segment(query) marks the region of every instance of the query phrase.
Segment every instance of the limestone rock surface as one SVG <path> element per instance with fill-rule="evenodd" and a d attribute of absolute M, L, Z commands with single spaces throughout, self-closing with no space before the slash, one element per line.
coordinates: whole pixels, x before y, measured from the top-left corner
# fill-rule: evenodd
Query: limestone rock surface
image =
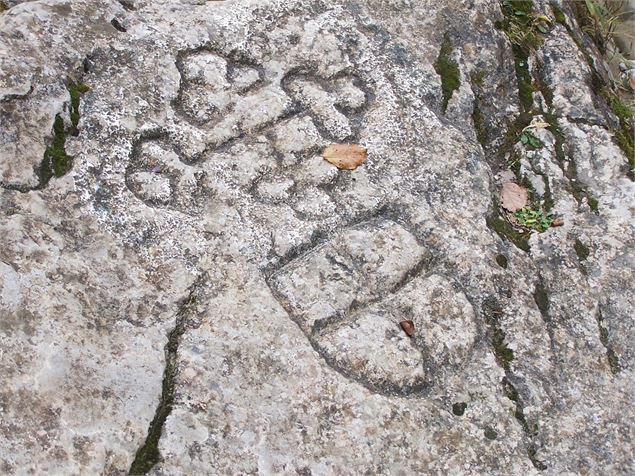
<path fill-rule="evenodd" d="M 0 18 L 0 472 L 4 474 L 635 474 L 635 186 L 631 160 L 615 138 L 620 120 L 594 87 L 600 55 L 579 27 L 568 2 L 534 1 L 533 10 L 552 19 L 540 42 L 522 59 L 503 30 L 505 7 L 493 0 L 410 1 L 406 0 L 39 0 L 6 2 Z M 526 228 L 499 206 L 502 175 L 530 187 L 532 205 L 563 219 L 563 225 L 540 232 Z M 321 158 L 325 146 L 357 143 L 368 150 L 367 160 L 354 170 L 341 170 Z M 445 78 L 434 69 L 440 58 L 458 69 L 457 85 L 444 108 Z M 529 117 L 548 121 L 549 127 L 531 129 L 542 147 L 530 148 L 518 139 Z M 398 323 L 411 319 L 416 331 L 409 337 Z M 528 77 L 534 86 L 528 97 L 522 94 Z"/>

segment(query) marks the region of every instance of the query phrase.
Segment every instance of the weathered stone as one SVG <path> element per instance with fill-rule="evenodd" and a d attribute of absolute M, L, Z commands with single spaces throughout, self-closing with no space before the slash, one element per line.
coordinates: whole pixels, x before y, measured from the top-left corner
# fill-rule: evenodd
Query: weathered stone
<path fill-rule="evenodd" d="M 148 472 L 152 474 L 491 474 L 633 474 L 635 263 L 635 188 L 623 141 L 615 140 L 620 118 L 598 89 L 600 57 L 578 25 L 568 2 L 535 2 L 532 12 L 561 18 L 520 56 L 501 27 L 504 13 L 498 2 L 315 1 L 9 0 L 0 14 L 0 330 L 0 474 L 109 474 Z M 499 205 L 498 187 L 512 181 L 528 188 L 532 208 L 563 217 L 564 225 L 522 235 Z M 326 145 L 356 143 L 368 150 L 368 159 L 356 170 L 340 170 L 321 158 Z M 442 82 L 434 66 L 443 45 L 460 75 L 444 109 Z M 541 146 L 524 145 L 518 136 L 534 117 L 549 124 L 532 130 Z M 72 168 L 46 173 L 61 144 Z M 411 337 L 399 325 L 405 320 L 414 322 Z"/>

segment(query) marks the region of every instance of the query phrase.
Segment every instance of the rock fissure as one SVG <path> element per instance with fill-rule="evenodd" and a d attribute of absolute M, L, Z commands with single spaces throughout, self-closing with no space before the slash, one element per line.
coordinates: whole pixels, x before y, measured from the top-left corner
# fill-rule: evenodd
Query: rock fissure
<path fill-rule="evenodd" d="M 618 374 L 620 371 L 620 365 L 619 358 L 609 340 L 609 332 L 606 326 L 605 320 L 603 316 L 601 307 L 598 307 L 596 318 L 598 326 L 600 341 L 606 351 L 606 356 L 610 369 L 613 374 Z"/>
<path fill-rule="evenodd" d="M 478 473 L 561 474 L 635 473 L 632 455 L 633 331 L 633 183 L 624 177 L 625 161 L 613 137 L 621 106 L 604 90 L 602 57 L 571 15 L 571 0 L 438 2 L 300 0 L 241 2 L 173 2 L 74 0 L 44 1 L 2 0 L 12 11 L 0 16 L 0 124 L 0 178 L 27 191 L 45 182 L 35 172 L 46 157 L 47 185 L 30 194 L 0 189 L 0 334 L 2 387 L 0 393 L 0 473 L 165 474 L 382 474 L 394 467 L 408 474 Z M 322 158 L 330 145 L 347 143 L 367 149 L 367 160 L 354 170 L 342 171 Z M 501 207 L 502 191 L 510 181 L 527 190 L 531 213 L 515 215 Z M 86 95 L 60 82 L 78 68 L 92 88 Z M 542 234 L 549 211 L 559 221 Z M 579 38 L 579 46 L 561 25 L 566 23 Z"/>
<path fill-rule="evenodd" d="M 179 305 L 175 319 L 175 324 L 168 334 L 164 350 L 165 358 L 165 364 L 163 373 L 161 393 L 154 417 L 149 426 L 147 434 L 143 444 L 137 451 L 134 459 L 129 470 L 130 475 L 147 474 L 155 465 L 161 461 L 161 455 L 158 447 L 166 420 L 172 411 L 175 397 L 175 382 L 178 372 L 178 352 L 182 337 L 191 325 L 193 317 L 196 313 L 196 308 L 199 303 L 202 288 L 208 279 L 206 273 L 202 273 L 190 288 L 188 295 Z"/>
<path fill-rule="evenodd" d="M 80 116 L 79 108 L 81 95 L 90 89 L 80 81 L 74 81 L 69 79 L 66 86 L 70 99 L 68 105 L 68 116 L 69 124 L 64 118 L 66 114 L 62 112 L 56 114 L 52 130 L 53 136 L 44 153 L 43 159 L 37 167 L 36 172 L 39 183 L 34 186 L 11 184 L 0 182 L 0 186 L 8 190 L 13 190 L 24 193 L 44 189 L 53 177 L 59 178 L 65 175 L 73 168 L 73 157 L 66 152 L 66 141 L 67 135 L 78 136 L 79 132 L 78 127 Z M 31 94 L 27 93 L 25 97 Z"/>
<path fill-rule="evenodd" d="M 538 422 L 530 424 L 525 415 L 522 399 L 516 387 L 513 383 L 517 378 L 512 370 L 510 365 L 514 358 L 514 351 L 508 347 L 506 340 L 506 334 L 500 321 L 504 314 L 504 310 L 494 298 L 487 298 L 483 304 L 483 315 L 489 328 L 490 346 L 498 364 L 503 370 L 505 374 L 501 382 L 504 394 L 515 405 L 514 416 L 520 425 L 528 441 L 526 445 L 527 454 L 533 466 L 539 470 L 547 470 L 547 465 L 537 458 L 537 447 Z"/>

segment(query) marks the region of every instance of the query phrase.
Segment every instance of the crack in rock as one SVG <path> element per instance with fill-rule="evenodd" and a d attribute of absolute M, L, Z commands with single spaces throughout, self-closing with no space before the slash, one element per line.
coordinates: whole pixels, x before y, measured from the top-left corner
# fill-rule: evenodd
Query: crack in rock
<path fill-rule="evenodd" d="M 175 320 L 175 324 L 168 334 L 168 340 L 164 348 L 165 356 L 165 365 L 163 375 L 161 395 L 155 413 L 154 417 L 149 426 L 146 438 L 143 444 L 137 451 L 129 471 L 130 475 L 146 474 L 153 467 L 161 461 L 161 455 L 158 447 L 164 425 L 173 408 L 175 389 L 175 379 L 178 372 L 178 350 L 183 334 L 194 325 L 191 318 L 196 311 L 196 307 L 200 300 L 201 289 L 207 280 L 207 273 L 202 273 L 190 288 L 188 295 L 179 305 Z"/>

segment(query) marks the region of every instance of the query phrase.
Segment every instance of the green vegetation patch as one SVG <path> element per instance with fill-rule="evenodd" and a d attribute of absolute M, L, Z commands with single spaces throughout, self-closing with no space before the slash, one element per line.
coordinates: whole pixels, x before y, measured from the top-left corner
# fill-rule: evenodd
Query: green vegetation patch
<path fill-rule="evenodd" d="M 624 103 L 616 93 L 607 88 L 603 88 L 601 95 L 604 96 L 613 112 L 618 118 L 620 122 L 620 128 L 614 132 L 618 144 L 627 157 L 629 168 L 629 177 L 635 181 L 635 132 L 633 124 L 634 120 L 634 113 L 632 109 Z"/>
<path fill-rule="evenodd" d="M 538 149 L 543 147 L 544 143 L 530 130 L 525 130 L 521 135 L 519 139 L 521 143 L 531 149 Z"/>
<path fill-rule="evenodd" d="M 534 50 L 540 47 L 544 41 L 544 35 L 549 33 L 551 26 L 551 18 L 533 11 L 533 2 L 529 0 L 520 0 L 516 1 L 504 0 L 501 4 L 501 10 L 504 16 L 504 20 L 496 22 L 496 26 L 505 33 L 511 43 L 515 59 L 515 65 L 520 101 L 523 111 L 527 112 L 531 109 L 533 102 L 533 92 L 537 90 L 532 83 L 532 77 L 528 65 L 529 54 Z"/>
<path fill-rule="evenodd" d="M 442 109 L 445 114 L 448 104 L 455 90 L 459 89 L 460 83 L 460 73 L 458 63 L 451 58 L 453 48 L 449 37 L 446 33 L 437 59 L 434 64 L 435 72 L 441 77 L 443 100 Z"/>
<path fill-rule="evenodd" d="M 551 21 L 547 16 L 537 13 L 533 11 L 533 1 L 529 0 L 504 0 L 501 4 L 501 9 L 504 16 L 504 19 L 496 24 L 498 28 L 504 31 L 511 43 L 520 48 L 527 54 L 532 50 L 538 48 L 544 41 L 544 35 L 549 33 Z"/>
<path fill-rule="evenodd" d="M 586 260 L 590 254 L 590 252 L 589 248 L 585 245 L 578 239 L 576 239 L 574 245 L 574 249 L 577 255 L 580 260 Z"/>
<path fill-rule="evenodd" d="M 501 326 L 500 320 L 503 315 L 503 310 L 497 302 L 488 297 L 483 304 L 484 317 L 490 328 L 492 349 L 498 364 L 506 370 L 509 370 L 510 364 L 514 359 L 514 355 L 513 350 L 508 347 L 506 343 L 506 336 Z"/>
<path fill-rule="evenodd" d="M 41 166 L 41 177 L 44 182 L 48 182 L 52 176 L 60 177 L 66 174 L 72 168 L 73 158 L 65 151 L 66 134 L 66 129 L 62 117 L 58 114 L 55 119 L 53 129 L 54 135 L 52 144 L 46 148 L 44 155 L 44 159 Z"/>
<path fill-rule="evenodd" d="M 520 232 L 514 229 L 508 221 L 500 217 L 496 210 L 494 213 L 486 218 L 486 222 L 487 226 L 498 234 L 502 239 L 511 241 L 515 246 L 523 251 L 528 252 L 530 251 L 530 246 L 528 242 L 530 234 L 527 232 Z"/>
<path fill-rule="evenodd" d="M 563 11 L 559 6 L 555 4 L 551 4 L 551 8 L 554 14 L 554 15 L 556 22 L 566 27 L 567 26 L 565 13 Z"/>
<path fill-rule="evenodd" d="M 61 115 L 56 115 L 53 127 L 53 139 L 51 144 L 46 148 L 43 160 L 40 165 L 39 174 L 42 186 L 44 185 L 53 177 L 59 178 L 66 174 L 72 169 L 73 163 L 73 157 L 67 153 L 65 148 L 66 140 L 68 134 L 75 135 L 79 133 L 77 127 L 80 118 L 79 109 L 80 99 L 81 95 L 89 90 L 87 86 L 81 83 L 69 82 L 67 86 L 71 99 L 71 109 L 70 113 L 71 125 L 67 127 Z"/>
<path fill-rule="evenodd" d="M 70 95 L 71 101 L 71 109 L 70 116 L 73 130 L 72 132 L 73 136 L 78 134 L 77 127 L 80 118 L 79 107 L 81 95 L 89 91 L 89 87 L 82 83 L 69 82 L 68 89 Z"/>
<path fill-rule="evenodd" d="M 553 221 L 553 215 L 550 213 L 537 208 L 526 207 L 512 214 L 518 220 L 519 224 L 526 228 L 537 231 L 541 233 L 550 228 Z"/>

